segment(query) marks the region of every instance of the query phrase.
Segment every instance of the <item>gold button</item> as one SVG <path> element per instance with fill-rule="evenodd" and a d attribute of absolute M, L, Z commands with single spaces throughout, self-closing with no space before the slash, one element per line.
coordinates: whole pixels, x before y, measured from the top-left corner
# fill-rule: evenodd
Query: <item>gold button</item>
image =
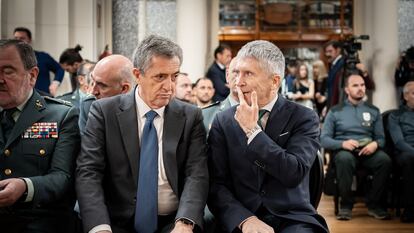
<path fill-rule="evenodd" d="M 12 171 L 11 169 L 5 169 L 4 171 L 5 175 L 11 175 Z"/>
<path fill-rule="evenodd" d="M 44 149 L 40 149 L 39 153 L 41 154 L 39 155 L 45 155 L 45 153 L 46 153 Z"/>
<path fill-rule="evenodd" d="M 7 148 L 4 152 L 4 153 L 6 156 L 10 156 L 11 155 L 11 151 L 8 149 Z"/>

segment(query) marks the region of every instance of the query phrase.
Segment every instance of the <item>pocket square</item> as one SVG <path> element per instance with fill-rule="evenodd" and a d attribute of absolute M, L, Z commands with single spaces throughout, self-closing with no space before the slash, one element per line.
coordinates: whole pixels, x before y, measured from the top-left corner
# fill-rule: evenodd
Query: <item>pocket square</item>
<path fill-rule="evenodd" d="M 289 134 L 289 132 L 285 132 L 281 134 L 280 133 L 279 137 L 285 136 L 285 135 Z"/>

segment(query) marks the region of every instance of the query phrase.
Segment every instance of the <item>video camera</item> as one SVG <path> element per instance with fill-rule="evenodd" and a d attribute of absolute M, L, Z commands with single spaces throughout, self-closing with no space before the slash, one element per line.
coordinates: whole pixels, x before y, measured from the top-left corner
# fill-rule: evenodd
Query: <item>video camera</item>
<path fill-rule="evenodd" d="M 362 40 L 369 40 L 369 36 L 368 35 L 364 35 L 356 36 L 353 35 L 346 38 L 342 42 L 343 53 L 345 58 L 346 64 L 346 69 L 349 70 L 355 70 L 356 68 L 356 64 L 360 63 L 360 61 L 358 55 L 358 51 L 362 49 L 362 46 L 360 42 L 357 41 Z"/>

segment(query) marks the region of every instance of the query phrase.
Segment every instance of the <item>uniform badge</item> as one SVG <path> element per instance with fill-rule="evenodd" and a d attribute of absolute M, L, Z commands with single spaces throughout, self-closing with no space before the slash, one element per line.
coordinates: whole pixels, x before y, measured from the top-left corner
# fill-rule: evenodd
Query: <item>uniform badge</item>
<path fill-rule="evenodd" d="M 57 122 L 37 122 L 25 130 L 23 134 L 21 136 L 22 138 L 31 139 L 39 139 L 58 138 L 58 131 Z"/>
<path fill-rule="evenodd" d="M 363 120 L 362 125 L 365 126 L 370 127 L 371 125 L 371 114 L 368 112 L 363 112 L 362 117 L 363 115 Z"/>
<path fill-rule="evenodd" d="M 371 114 L 368 112 L 363 112 L 363 120 L 366 121 L 370 121 L 371 119 Z"/>

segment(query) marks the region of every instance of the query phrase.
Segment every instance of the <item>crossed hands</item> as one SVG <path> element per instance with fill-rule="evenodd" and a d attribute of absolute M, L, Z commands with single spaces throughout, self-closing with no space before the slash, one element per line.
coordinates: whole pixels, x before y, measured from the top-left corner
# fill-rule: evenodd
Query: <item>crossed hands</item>
<path fill-rule="evenodd" d="M 360 156 L 367 156 L 372 154 L 377 150 L 378 146 L 377 142 L 375 141 L 373 141 L 371 142 L 362 148 L 358 154 Z M 342 142 L 342 148 L 351 151 L 353 151 L 359 147 L 359 142 L 355 140 L 351 139 L 349 139 L 347 140 Z"/>
<path fill-rule="evenodd" d="M 234 117 L 236 121 L 237 121 L 239 125 L 246 134 L 252 129 L 256 126 L 258 119 L 258 115 L 259 109 L 257 101 L 257 95 L 256 91 L 252 91 L 251 96 L 251 105 L 248 104 L 244 97 L 243 93 L 240 88 L 241 87 L 236 86 L 237 91 L 239 100 L 239 105 L 236 110 Z"/>

